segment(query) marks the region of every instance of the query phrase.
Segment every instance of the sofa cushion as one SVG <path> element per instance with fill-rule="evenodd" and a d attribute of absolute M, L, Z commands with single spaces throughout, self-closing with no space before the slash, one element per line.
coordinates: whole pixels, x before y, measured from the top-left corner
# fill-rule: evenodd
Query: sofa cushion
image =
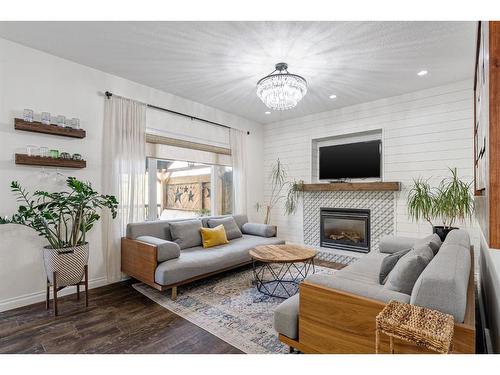
<path fill-rule="evenodd" d="M 202 244 L 203 248 L 208 248 L 229 243 L 226 234 L 224 227 L 222 223 L 214 228 L 200 228 L 200 231 L 202 239 Z"/>
<path fill-rule="evenodd" d="M 383 302 L 388 302 L 392 300 L 395 300 L 400 302 L 409 303 L 411 295 L 387 289 L 383 286 L 377 283 L 367 283 L 362 281 L 358 281 L 345 276 L 339 272 L 337 272 L 333 275 L 328 275 L 316 274 L 309 276 L 306 280 L 315 284 L 322 285 L 331 288 L 365 297 Z"/>
<path fill-rule="evenodd" d="M 426 245 L 420 245 L 415 247 L 398 261 L 393 269 L 388 276 L 384 288 L 410 295 L 417 279 L 433 257 L 433 253 L 428 244 Z"/>
<path fill-rule="evenodd" d="M 216 219 L 220 219 L 229 217 L 233 217 L 233 218 L 241 231 L 242 225 L 248 222 L 248 218 L 246 214 L 237 214 L 233 215 L 229 215 L 211 216 L 202 217 L 201 219 L 203 228 L 204 227 L 209 227 L 208 222 L 209 220 Z"/>
<path fill-rule="evenodd" d="M 225 230 L 227 239 L 231 240 L 242 237 L 242 233 L 235 220 L 232 216 L 221 218 L 214 218 L 208 219 L 207 223 L 209 228 L 214 228 L 219 225 L 223 225 Z"/>
<path fill-rule="evenodd" d="M 161 262 L 179 257 L 180 253 L 180 248 L 178 244 L 174 242 L 168 241 L 158 238 L 150 236 L 138 236 L 136 240 L 148 243 L 157 246 L 157 261 Z"/>
<path fill-rule="evenodd" d="M 299 293 L 282 302 L 274 311 L 274 329 L 279 333 L 292 339 L 298 339 L 299 303 Z"/>
<path fill-rule="evenodd" d="M 453 230 L 448 234 L 439 251 L 430 263 L 421 274 L 414 285 L 411 295 L 411 303 L 417 305 L 437 310 L 452 315 L 456 322 L 463 322 L 464 320 L 467 302 L 467 294 L 471 264 L 470 241 L 468 233 L 463 230 Z"/>
<path fill-rule="evenodd" d="M 161 220 L 156 221 L 150 221 L 135 223 L 128 223 L 126 230 L 126 237 L 130 239 L 136 239 L 141 236 L 149 236 L 158 238 L 166 240 L 171 240 L 170 233 L 169 225 L 169 221 Z"/>
<path fill-rule="evenodd" d="M 188 220 L 176 222 L 169 222 L 170 229 L 170 233 L 173 241 L 179 244 L 180 248 L 184 250 L 185 249 L 202 245 L 202 241 L 200 231 L 202 224 L 200 220 L 196 219 L 191 219 L 193 220 Z"/>
<path fill-rule="evenodd" d="M 414 246 L 428 244 L 431 249 L 432 250 L 434 255 L 438 252 L 442 244 L 442 242 L 440 238 L 437 234 L 433 234 L 420 239 L 415 240 Z"/>
<path fill-rule="evenodd" d="M 401 257 L 408 253 L 411 249 L 410 248 L 408 249 L 402 250 L 392 254 L 390 254 L 384 258 L 380 267 L 379 276 L 379 282 L 380 284 L 384 284 L 387 277 Z"/>
<path fill-rule="evenodd" d="M 245 223 L 242 227 L 242 232 L 246 234 L 264 237 L 272 237 L 276 236 L 276 228 L 275 226 L 257 223 Z"/>
<path fill-rule="evenodd" d="M 284 244 L 284 241 L 277 238 L 269 238 L 247 235 L 243 235 L 243 237 L 233 240 L 227 244 L 205 249 L 201 246 L 190 248 L 183 250 L 178 258 L 169 260 L 158 265 L 155 272 L 155 282 L 161 285 L 168 285 L 173 284 L 198 276 L 217 271 L 251 261 L 249 250 L 259 245 L 276 244 Z"/>

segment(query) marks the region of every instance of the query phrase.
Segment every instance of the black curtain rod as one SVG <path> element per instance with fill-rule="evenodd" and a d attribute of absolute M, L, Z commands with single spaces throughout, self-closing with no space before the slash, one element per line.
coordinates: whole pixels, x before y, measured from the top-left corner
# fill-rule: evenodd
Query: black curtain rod
<path fill-rule="evenodd" d="M 232 127 L 222 124 L 194 116 L 179 112 L 146 103 L 147 108 L 152 108 L 158 110 L 163 111 L 181 116 L 189 118 L 192 120 L 196 120 L 204 122 L 229 129 Z M 109 100 L 113 94 L 111 92 L 107 91 L 106 90 L 105 95 Z M 248 136 L 250 133 L 248 130 L 247 132 Z"/>

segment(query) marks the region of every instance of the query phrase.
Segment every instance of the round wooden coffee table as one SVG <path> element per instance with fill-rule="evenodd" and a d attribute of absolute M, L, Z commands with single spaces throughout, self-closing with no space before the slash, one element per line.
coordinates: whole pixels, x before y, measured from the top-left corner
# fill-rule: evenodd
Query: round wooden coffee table
<path fill-rule="evenodd" d="M 266 245 L 258 246 L 248 252 L 253 260 L 253 264 L 254 280 L 259 292 L 272 297 L 284 298 L 288 298 L 296 294 L 298 290 L 299 283 L 304 280 L 312 269 L 312 273 L 315 273 L 314 262 L 314 258 L 317 254 L 317 251 L 311 248 L 299 245 L 287 244 L 283 245 Z"/>

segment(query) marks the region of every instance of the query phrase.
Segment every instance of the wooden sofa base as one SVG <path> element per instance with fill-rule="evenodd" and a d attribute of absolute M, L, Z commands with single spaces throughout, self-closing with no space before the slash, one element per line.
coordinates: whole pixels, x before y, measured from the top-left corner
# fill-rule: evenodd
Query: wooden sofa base
<path fill-rule="evenodd" d="M 305 281 L 300 286 L 299 319 L 299 338 L 296 340 L 279 334 L 280 342 L 306 353 L 361 354 L 375 354 L 375 317 L 385 307 L 385 303 Z M 464 323 L 455 323 L 453 345 L 453 353 L 471 354 L 475 353 L 475 297 L 473 252 L 471 248 L 471 267 L 467 295 L 467 302 Z M 408 353 L 432 353 L 424 348 L 399 340 L 394 340 L 395 353 L 399 354 Z M 387 336 L 381 335 L 380 353 L 389 353 L 389 340 Z"/>
<path fill-rule="evenodd" d="M 244 266 L 253 263 L 251 261 L 240 263 L 233 266 L 220 269 L 216 271 L 200 275 L 172 284 L 162 285 L 155 282 L 155 272 L 157 265 L 157 246 L 140 241 L 123 238 L 121 240 L 121 271 L 126 274 L 160 291 L 171 289 L 171 296 L 172 300 L 176 300 L 177 296 L 177 287 L 224 272 Z"/>

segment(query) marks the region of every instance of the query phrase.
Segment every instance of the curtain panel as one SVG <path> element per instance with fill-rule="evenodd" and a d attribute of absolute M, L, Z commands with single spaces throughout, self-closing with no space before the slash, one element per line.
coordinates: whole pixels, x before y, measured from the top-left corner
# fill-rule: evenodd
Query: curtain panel
<path fill-rule="evenodd" d="M 145 172 L 146 154 L 146 142 L 145 137 L 147 105 L 132 100 L 113 95 L 110 99 L 105 99 L 104 116 L 103 149 L 103 186 L 105 194 L 115 195 L 119 202 L 117 218 L 113 220 L 107 211 L 103 216 L 103 244 L 108 282 L 116 282 L 122 278 L 121 269 L 121 237 L 125 236 L 127 223 L 145 221 L 145 202 L 146 180 Z"/>
<path fill-rule="evenodd" d="M 230 140 L 232 161 L 233 175 L 234 205 L 233 214 L 247 214 L 247 138 L 245 133 L 236 129 L 230 129 Z"/>

